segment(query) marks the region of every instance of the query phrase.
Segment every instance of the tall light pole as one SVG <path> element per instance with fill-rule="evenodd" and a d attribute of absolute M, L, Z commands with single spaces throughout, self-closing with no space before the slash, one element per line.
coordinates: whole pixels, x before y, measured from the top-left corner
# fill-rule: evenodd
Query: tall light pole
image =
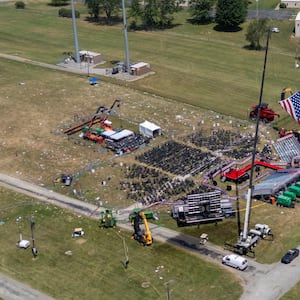
<path fill-rule="evenodd" d="M 76 23 L 76 17 L 75 13 L 74 0 L 71 0 L 71 4 L 72 18 L 73 31 L 74 37 L 75 51 L 75 55 L 76 63 L 80 63 L 79 50 L 78 41 L 78 37 Z"/>
<path fill-rule="evenodd" d="M 36 247 L 35 246 L 35 241 L 34 232 L 35 222 L 32 214 L 31 217 L 30 223 L 31 227 L 32 241 L 32 252 L 34 259 L 37 256 L 38 252 Z"/>
<path fill-rule="evenodd" d="M 258 4 L 259 0 L 256 0 L 256 18 L 258 22 Z"/>
<path fill-rule="evenodd" d="M 124 36 L 125 44 L 126 60 L 126 64 L 127 72 L 130 73 L 130 63 L 129 52 L 128 45 L 127 28 L 126 16 L 125 5 L 125 0 L 122 0 L 122 12 L 123 22 Z"/>

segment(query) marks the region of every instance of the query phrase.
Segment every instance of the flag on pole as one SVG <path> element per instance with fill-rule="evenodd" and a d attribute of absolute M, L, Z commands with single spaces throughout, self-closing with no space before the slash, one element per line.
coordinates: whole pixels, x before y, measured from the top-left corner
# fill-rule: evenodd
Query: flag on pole
<path fill-rule="evenodd" d="M 284 110 L 288 112 L 288 114 L 292 117 L 300 124 L 300 91 L 297 92 L 288 98 L 287 98 L 283 100 L 279 101 L 279 103 Z"/>

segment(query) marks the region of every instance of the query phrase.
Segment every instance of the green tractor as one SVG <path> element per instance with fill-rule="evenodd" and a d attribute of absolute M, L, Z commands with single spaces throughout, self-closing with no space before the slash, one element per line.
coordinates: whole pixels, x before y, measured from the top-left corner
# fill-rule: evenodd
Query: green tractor
<path fill-rule="evenodd" d="M 106 210 L 101 212 L 100 222 L 99 227 L 102 228 L 111 228 L 116 226 L 116 219 L 113 214 L 111 210 L 107 209 Z"/>

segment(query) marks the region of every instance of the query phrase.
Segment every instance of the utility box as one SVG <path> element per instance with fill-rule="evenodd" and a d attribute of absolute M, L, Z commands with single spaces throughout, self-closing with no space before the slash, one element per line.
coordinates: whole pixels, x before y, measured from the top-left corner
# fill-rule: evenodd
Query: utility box
<path fill-rule="evenodd" d="M 131 72 L 132 75 L 139 76 L 143 75 L 150 72 L 151 71 L 150 64 L 143 62 L 139 62 L 130 66 Z"/>

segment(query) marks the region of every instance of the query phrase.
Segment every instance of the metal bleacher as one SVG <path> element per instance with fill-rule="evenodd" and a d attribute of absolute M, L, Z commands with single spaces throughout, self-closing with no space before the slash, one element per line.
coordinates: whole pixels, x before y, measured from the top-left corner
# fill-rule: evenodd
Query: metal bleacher
<path fill-rule="evenodd" d="M 278 139 L 276 143 L 275 142 L 274 147 L 280 158 L 282 160 L 288 163 L 290 163 L 292 159 L 296 156 L 300 155 L 300 145 L 297 139 L 292 133 L 288 135 Z"/>

